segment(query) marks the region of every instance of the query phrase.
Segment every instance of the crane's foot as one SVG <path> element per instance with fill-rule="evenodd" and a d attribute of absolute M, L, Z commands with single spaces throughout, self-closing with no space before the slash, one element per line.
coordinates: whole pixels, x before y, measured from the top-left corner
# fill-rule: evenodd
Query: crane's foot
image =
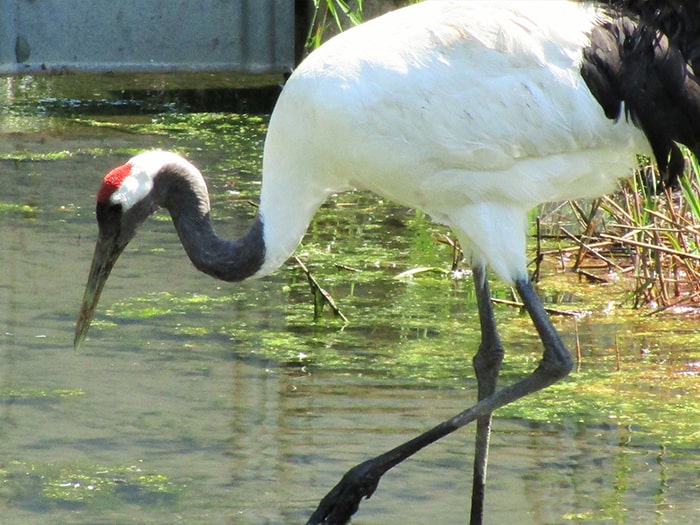
<path fill-rule="evenodd" d="M 361 500 L 370 498 L 376 489 L 381 477 L 386 471 L 377 461 L 376 457 L 358 465 L 349 470 L 335 487 L 322 499 L 314 513 L 310 517 L 306 525 L 343 525 L 348 523 L 353 514 L 358 510 Z"/>

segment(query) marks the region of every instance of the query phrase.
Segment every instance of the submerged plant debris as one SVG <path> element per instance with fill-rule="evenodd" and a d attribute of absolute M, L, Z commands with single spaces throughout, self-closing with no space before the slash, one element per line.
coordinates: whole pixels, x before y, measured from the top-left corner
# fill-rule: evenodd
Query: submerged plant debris
<path fill-rule="evenodd" d="M 22 501 L 25 495 L 31 495 L 31 499 L 25 502 L 29 505 L 48 508 L 59 507 L 74 509 L 82 507 L 93 508 L 106 508 L 126 502 L 133 504 L 152 504 L 159 500 L 163 503 L 169 500 L 175 500 L 184 488 L 171 482 L 166 475 L 150 472 L 141 465 L 115 466 L 80 464 L 28 463 L 14 461 L 0 470 L 0 485 L 5 487 L 4 491 L 0 491 L 0 501 L 8 497 Z M 36 501 L 36 494 L 41 494 L 42 500 Z"/>

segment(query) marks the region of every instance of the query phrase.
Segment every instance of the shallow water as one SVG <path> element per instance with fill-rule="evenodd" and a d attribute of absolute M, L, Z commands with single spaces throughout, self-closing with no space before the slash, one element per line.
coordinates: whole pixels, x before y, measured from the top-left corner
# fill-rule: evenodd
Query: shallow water
<path fill-rule="evenodd" d="M 303 273 L 291 263 L 271 278 L 240 285 L 222 284 L 196 272 L 184 255 L 169 220 L 151 220 L 123 254 L 105 290 L 88 340 L 78 353 L 72 350 L 73 328 L 95 240 L 94 197 L 102 174 L 142 148 L 174 148 L 190 156 L 209 177 L 218 231 L 230 237 L 242 231 L 253 210 L 245 200 L 255 199 L 265 118 L 224 115 L 178 115 L 168 105 L 140 115 L 127 102 L 109 115 L 110 101 L 82 106 L 66 95 L 56 97 L 4 83 L 0 129 L 0 506 L 3 523 L 41 524 L 152 523 L 262 524 L 303 523 L 320 499 L 349 467 L 406 439 L 469 406 L 476 396 L 470 358 L 478 343 L 478 325 L 470 280 L 425 273 L 408 280 L 391 279 L 402 271 L 423 265 L 449 268 L 449 248 L 434 246 L 435 230 L 425 218 L 357 193 L 330 201 L 298 251 L 351 320 L 347 326 L 328 316 L 315 323 Z M 573 347 L 577 327 L 584 354 L 579 369 L 564 385 L 499 413 L 494 425 L 486 507 L 487 523 L 549 524 L 567 522 L 643 523 L 692 523 L 700 513 L 700 420 L 697 404 L 700 361 L 694 319 L 650 320 L 615 303 L 619 315 L 606 314 L 609 301 L 624 299 L 552 273 L 541 284 L 547 297 L 584 296 L 586 300 L 563 306 L 594 312 L 578 321 L 557 318 L 564 340 Z M 373 498 L 363 503 L 353 524 L 465 523 L 468 513 L 474 428 L 469 427 L 430 447 L 385 476 Z M 541 350 L 527 320 L 511 307 L 497 307 L 507 351 L 503 382 L 510 382 L 534 366 Z M 497 285 L 493 293 L 506 298 L 509 290 Z"/>

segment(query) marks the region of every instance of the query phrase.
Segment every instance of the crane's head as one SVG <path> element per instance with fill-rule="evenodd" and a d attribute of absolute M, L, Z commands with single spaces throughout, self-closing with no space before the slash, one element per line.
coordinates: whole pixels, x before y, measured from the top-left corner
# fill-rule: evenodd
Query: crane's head
<path fill-rule="evenodd" d="M 76 324 L 74 344 L 77 349 L 86 336 L 104 285 L 117 259 L 134 235 L 140 224 L 158 208 L 153 189 L 155 177 L 164 164 L 164 156 L 174 155 L 163 152 L 149 152 L 134 157 L 127 163 L 115 168 L 105 176 L 97 196 L 96 214 L 99 230 L 94 253 L 81 307 Z"/>

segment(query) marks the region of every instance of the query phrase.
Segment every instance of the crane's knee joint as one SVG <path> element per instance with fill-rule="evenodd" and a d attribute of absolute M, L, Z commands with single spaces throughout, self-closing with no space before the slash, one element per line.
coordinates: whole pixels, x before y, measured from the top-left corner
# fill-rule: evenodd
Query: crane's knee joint
<path fill-rule="evenodd" d="M 492 345 L 486 348 L 482 345 L 474 356 L 472 362 L 476 371 L 482 370 L 499 369 L 505 354 L 503 347 L 499 344 L 497 345 Z"/>
<path fill-rule="evenodd" d="M 552 378 L 555 382 L 560 380 L 569 375 L 573 368 L 574 364 L 573 360 L 569 353 L 567 352 L 556 359 L 546 358 L 542 359 L 538 367 L 541 371 Z"/>

